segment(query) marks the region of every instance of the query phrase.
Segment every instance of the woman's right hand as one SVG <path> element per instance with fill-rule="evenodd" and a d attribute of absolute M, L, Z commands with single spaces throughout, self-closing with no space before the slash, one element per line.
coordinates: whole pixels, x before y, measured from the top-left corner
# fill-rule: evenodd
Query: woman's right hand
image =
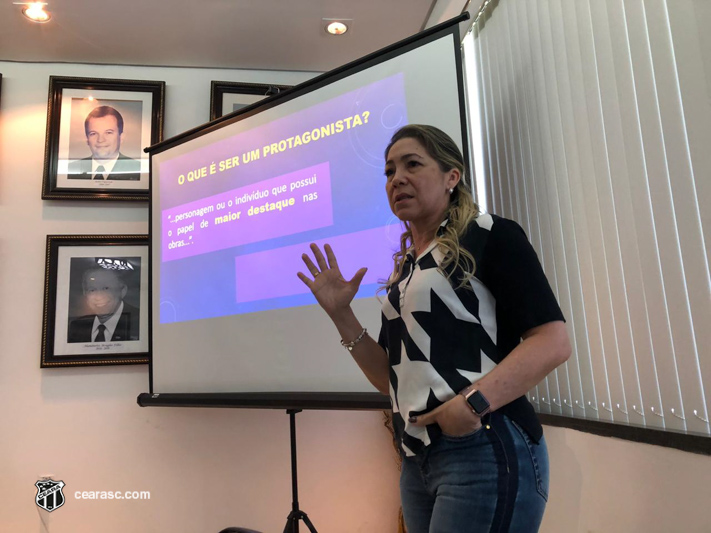
<path fill-rule="evenodd" d="M 327 314 L 333 318 L 343 311 L 347 310 L 357 291 L 368 268 L 362 268 L 358 270 L 350 281 L 345 280 L 341 273 L 335 256 L 330 246 L 325 243 L 324 248 L 328 261 L 315 243 L 310 246 L 316 260 L 316 265 L 307 254 L 303 254 L 302 258 L 312 276 L 313 280 L 301 272 L 296 273 L 300 280 L 307 285 Z"/>

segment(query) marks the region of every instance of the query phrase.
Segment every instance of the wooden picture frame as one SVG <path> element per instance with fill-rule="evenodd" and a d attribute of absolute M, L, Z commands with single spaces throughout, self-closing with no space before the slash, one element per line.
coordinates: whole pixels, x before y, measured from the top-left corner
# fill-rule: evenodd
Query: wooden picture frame
<path fill-rule="evenodd" d="M 286 85 L 215 81 L 213 80 L 211 84 L 210 115 L 210 120 L 214 120 L 222 116 L 236 111 L 242 108 L 257 102 L 267 97 L 292 88 L 292 86 Z"/>
<path fill-rule="evenodd" d="M 163 137 L 165 82 L 158 81 L 105 79 L 50 76 L 42 200 L 104 200 L 149 201 L 149 157 L 142 149 L 161 141 Z"/>
<path fill-rule="evenodd" d="M 84 235 L 47 235 L 45 285 L 41 355 L 41 367 L 135 364 L 148 364 L 150 343 L 148 294 L 149 274 L 148 270 L 149 244 L 148 235 L 120 235 L 106 236 Z"/>

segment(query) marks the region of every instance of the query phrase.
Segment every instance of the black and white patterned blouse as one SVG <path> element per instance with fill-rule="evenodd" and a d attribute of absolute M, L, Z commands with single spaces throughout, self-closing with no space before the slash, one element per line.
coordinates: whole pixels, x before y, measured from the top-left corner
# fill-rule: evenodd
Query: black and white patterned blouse
<path fill-rule="evenodd" d="M 404 452 L 414 456 L 440 436 L 442 430 L 435 424 L 422 428 L 409 425 L 407 417 L 428 412 L 455 396 L 460 391 L 489 372 L 518 345 L 524 332 L 537 326 L 564 318 L 536 255 L 522 228 L 513 221 L 489 214 L 481 214 L 470 226 L 459 244 L 473 255 L 476 263 L 475 275 L 470 281 L 471 290 L 465 287 L 457 288 L 461 279 L 457 272 L 448 280 L 438 267 L 444 256 L 434 241 L 416 260 L 408 253 L 401 277 L 389 290 L 382 307 L 382 326 L 378 342 L 388 353 L 390 368 L 390 387 L 396 435 Z M 542 428 L 529 401 L 523 396 L 498 410 L 518 422 L 536 442 L 541 438 Z"/>

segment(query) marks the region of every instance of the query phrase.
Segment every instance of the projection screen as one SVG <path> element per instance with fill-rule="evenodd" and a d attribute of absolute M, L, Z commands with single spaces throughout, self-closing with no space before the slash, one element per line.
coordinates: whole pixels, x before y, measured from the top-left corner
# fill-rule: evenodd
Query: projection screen
<path fill-rule="evenodd" d="M 450 134 L 467 155 L 459 36 L 456 19 L 421 34 L 151 148 L 151 196 L 150 200 L 152 345 L 151 392 L 138 398 L 141 405 L 160 405 L 160 398 L 171 398 L 170 405 L 202 405 L 205 398 L 223 398 L 215 404 L 260 406 L 260 399 L 276 393 L 280 398 L 317 393 L 323 398 L 348 398 L 346 407 L 357 408 L 362 399 L 377 394 L 339 342 L 337 331 L 295 272 L 305 270 L 300 256 L 313 244 L 331 243 L 346 279 L 362 266 L 369 268 L 353 306 L 362 323 L 376 339 L 380 328 L 380 303 L 376 291 L 392 269 L 392 255 L 398 244 L 402 226 L 390 211 L 386 197 L 383 152 L 393 132 L 407 123 L 433 124 Z M 229 398 L 253 399 L 247 405 Z"/>

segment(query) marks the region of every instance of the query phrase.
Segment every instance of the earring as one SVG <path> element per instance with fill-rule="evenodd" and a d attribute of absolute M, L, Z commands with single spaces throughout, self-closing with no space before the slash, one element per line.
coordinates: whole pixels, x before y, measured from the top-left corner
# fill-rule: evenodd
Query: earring
<path fill-rule="evenodd" d="M 451 188 L 450 187 L 449 192 L 450 195 L 453 194 L 454 190 L 455 189 Z"/>

